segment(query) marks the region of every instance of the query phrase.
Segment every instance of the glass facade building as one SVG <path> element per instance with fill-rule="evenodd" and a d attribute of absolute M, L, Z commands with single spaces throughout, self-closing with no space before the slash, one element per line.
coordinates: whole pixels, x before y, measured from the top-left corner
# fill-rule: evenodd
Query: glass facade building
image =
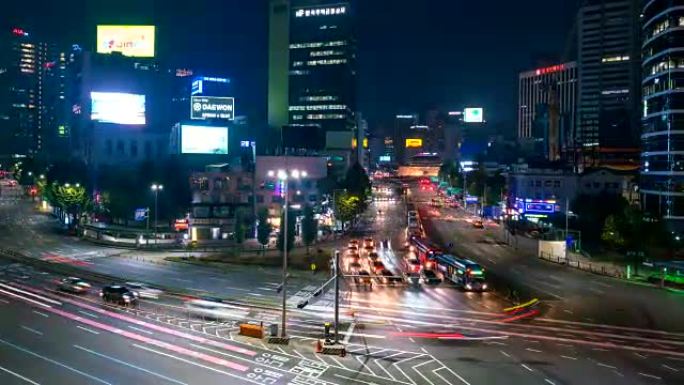
<path fill-rule="evenodd" d="M 642 112 L 641 195 L 643 207 L 650 213 L 670 220 L 680 228 L 684 225 L 684 8 L 680 1 L 662 0 L 651 0 L 644 3 L 642 14 L 643 41 L 642 46 Z"/>

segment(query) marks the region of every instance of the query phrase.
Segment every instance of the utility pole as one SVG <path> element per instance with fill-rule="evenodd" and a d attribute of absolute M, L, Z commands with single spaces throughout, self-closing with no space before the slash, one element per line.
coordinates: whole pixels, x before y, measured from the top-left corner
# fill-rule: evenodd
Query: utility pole
<path fill-rule="evenodd" d="M 283 186 L 284 198 L 284 213 L 283 236 L 283 261 L 282 284 L 282 324 L 281 337 L 285 338 L 287 336 L 286 331 L 286 307 L 287 291 L 286 287 L 287 275 L 288 253 L 288 230 L 289 190 L 288 188 L 289 180 L 285 177 Z"/>
<path fill-rule="evenodd" d="M 568 252 L 568 241 L 569 221 L 569 199 L 570 198 L 566 197 L 565 208 L 565 232 L 564 236 L 565 248 L 565 256 L 567 262 Z"/>
<path fill-rule="evenodd" d="M 463 172 L 464 187 L 463 190 L 463 200 L 464 210 L 467 215 L 467 174 L 464 170 Z"/>
<path fill-rule="evenodd" d="M 334 331 L 335 335 L 334 342 L 336 345 L 339 341 L 339 276 L 340 278 L 339 269 L 339 265 L 340 251 L 335 249 L 334 255 L 335 254 L 334 258 L 335 262 L 334 268 L 335 274 L 335 308 Z"/>

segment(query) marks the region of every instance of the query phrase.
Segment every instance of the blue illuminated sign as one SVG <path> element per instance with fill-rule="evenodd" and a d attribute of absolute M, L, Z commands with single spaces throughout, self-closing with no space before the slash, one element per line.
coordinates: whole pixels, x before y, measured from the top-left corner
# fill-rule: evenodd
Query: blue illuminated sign
<path fill-rule="evenodd" d="M 194 80 L 192 84 L 191 95 L 195 95 L 200 94 L 203 92 L 203 81 L 201 80 Z"/>

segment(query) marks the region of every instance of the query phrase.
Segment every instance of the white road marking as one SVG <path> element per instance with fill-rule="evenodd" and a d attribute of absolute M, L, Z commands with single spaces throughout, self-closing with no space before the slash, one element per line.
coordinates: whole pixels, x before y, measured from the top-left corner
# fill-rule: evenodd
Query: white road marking
<path fill-rule="evenodd" d="M 377 366 L 389 376 L 388 378 L 390 378 L 395 381 L 397 381 L 396 380 L 388 370 L 383 367 L 380 363 L 380 360 L 374 360 L 376 359 L 372 360 L 375 362 Z"/>
<path fill-rule="evenodd" d="M 429 354 L 427 350 L 423 347 L 419 348 L 422 349 L 420 350 L 427 354 Z"/>
<path fill-rule="evenodd" d="M 494 341 L 488 341 L 484 343 L 490 345 L 492 345 L 507 346 L 507 344 L 502 342 Z"/>
<path fill-rule="evenodd" d="M 564 355 L 560 355 L 561 358 L 563 358 L 571 360 L 577 360 L 577 358 L 575 357 L 568 356 Z"/>
<path fill-rule="evenodd" d="M 556 384 L 552 381 L 548 379 L 545 379 L 545 382 L 551 385 L 555 385 Z"/>
<path fill-rule="evenodd" d="M 356 324 L 355 322 L 352 322 L 349 327 L 343 340 L 343 344 L 346 345 L 350 342 L 349 341 L 353 334 Z"/>
<path fill-rule="evenodd" d="M 507 357 L 511 357 L 507 352 L 500 350 L 501 353 Z"/>
<path fill-rule="evenodd" d="M 596 351 L 600 351 L 605 352 L 609 351 L 608 349 L 598 348 L 594 348 L 591 350 Z"/>
<path fill-rule="evenodd" d="M 9 304 L 9 301 L 2 299 L 0 299 L 0 302 L 5 304 Z"/>
<path fill-rule="evenodd" d="M 14 376 L 30 384 L 35 385 L 40 385 L 40 384 L 32 380 L 17 373 L 5 368 L 1 366 L 0 365 L 0 370 L 1 370 Z"/>
<path fill-rule="evenodd" d="M 411 337 L 409 337 L 409 340 L 413 343 L 415 343 L 415 340 Z"/>
<path fill-rule="evenodd" d="M 662 380 L 662 378 L 658 376 L 653 375 L 640 372 L 637 374 L 640 375 L 644 377 L 650 378 L 658 380 Z"/>
<path fill-rule="evenodd" d="M 95 314 L 80 310 L 78 312 L 89 317 L 96 319 L 100 317 L 96 315 Z"/>
<path fill-rule="evenodd" d="M 525 364 L 521 364 L 522 367 L 531 372 L 535 371 L 534 370 Z"/>
<path fill-rule="evenodd" d="M 362 361 L 364 361 L 364 356 L 360 356 L 358 355 L 354 357 L 356 358 L 356 360 L 360 363 L 362 367 L 366 368 L 373 376 L 377 376 L 376 375 L 372 369 Z"/>
<path fill-rule="evenodd" d="M 526 348 L 526 350 L 531 352 L 538 353 L 542 353 L 542 351 L 540 350 L 530 348 Z"/>
<path fill-rule="evenodd" d="M 616 370 L 612 371 L 617 375 L 621 377 L 625 377 L 623 376 L 625 375 L 620 372 Z"/>
<path fill-rule="evenodd" d="M 21 325 L 21 328 L 31 333 L 42 336 L 43 334 L 43 332 L 37 330 L 23 325 Z"/>
<path fill-rule="evenodd" d="M 376 385 L 375 383 L 371 382 L 369 382 L 354 378 L 342 375 L 335 373 L 337 374 L 334 374 L 335 377 L 342 378 L 349 381 L 359 382 L 360 383 L 370 385 Z"/>
<path fill-rule="evenodd" d="M 420 355 L 414 356 L 403 359 L 392 364 L 399 372 L 413 384 L 415 385 L 415 383 L 398 365 L 402 363 L 407 362 L 413 359 L 423 356 L 422 354 Z"/>
<path fill-rule="evenodd" d="M 595 363 L 599 366 L 608 368 L 616 370 L 617 368 L 617 367 L 603 363 L 599 362 L 597 362 Z"/>
<path fill-rule="evenodd" d="M 0 283 L 0 287 L 15 292 L 23 294 L 54 305 L 58 305 L 61 306 L 62 304 L 61 302 L 48 298 L 41 296 L 31 292 L 20 289 L 10 285 L 7 285 Z"/>
<path fill-rule="evenodd" d="M 636 352 L 633 353 L 633 354 L 643 359 L 647 358 L 647 357 L 643 355 Z"/>
<path fill-rule="evenodd" d="M 167 381 L 181 385 L 188 385 L 188 384 L 153 371 L 140 367 L 135 365 L 101 353 L 96 352 L 92 350 L 82 347 L 78 345 L 72 345 L 76 348 L 91 354 L 114 362 L 146 373 Z"/>
<path fill-rule="evenodd" d="M 0 290 L 0 293 L 2 293 L 10 296 L 16 298 L 18 298 L 25 301 L 47 308 L 51 308 L 51 306 L 44 303 L 27 298 L 4 290 Z"/>
<path fill-rule="evenodd" d="M 562 310 L 566 313 L 571 314 L 571 315 L 574 314 L 571 310 L 567 309 Z"/>
<path fill-rule="evenodd" d="M 27 349 L 9 342 L 0 339 L 0 343 L 2 343 L 15 349 L 23 352 L 32 356 L 61 367 L 97 382 L 106 385 L 112 385 L 112 384 L 102 379 L 87 373 L 45 356 L 39 354 Z"/>
<path fill-rule="evenodd" d="M 78 325 L 77 324 L 77 328 L 78 328 L 92 334 L 98 335 L 101 333 L 99 332 L 94 330 Z"/>
<path fill-rule="evenodd" d="M 428 363 L 432 362 L 433 360 L 431 359 L 420 364 L 413 366 L 412 369 L 414 371 L 419 375 L 428 383 L 431 385 L 434 385 L 434 383 L 417 370 L 417 368 Z"/>
<path fill-rule="evenodd" d="M 661 366 L 674 372 L 679 372 L 679 370 L 675 368 L 669 366 L 665 364 L 662 364 Z"/>
<path fill-rule="evenodd" d="M 163 352 L 153 349 L 137 344 L 133 344 L 134 347 L 153 353 L 167 357 L 172 358 L 185 363 L 206 369 L 212 371 L 236 378 L 242 381 L 253 382 L 251 383 L 259 384 L 259 383 L 236 375 L 222 370 L 216 369 L 212 367 L 207 366 L 179 357 Z"/>

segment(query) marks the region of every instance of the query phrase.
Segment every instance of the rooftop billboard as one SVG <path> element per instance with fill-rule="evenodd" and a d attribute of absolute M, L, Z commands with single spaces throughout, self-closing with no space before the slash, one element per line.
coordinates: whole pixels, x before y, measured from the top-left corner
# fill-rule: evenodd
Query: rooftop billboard
<path fill-rule="evenodd" d="M 191 96 L 191 119 L 195 120 L 214 119 L 234 120 L 234 97 L 198 96 Z"/>
<path fill-rule="evenodd" d="M 132 57 L 155 57 L 155 26 L 151 25 L 97 25 L 97 53 L 104 54 L 108 54 L 114 52 L 120 52 L 122 55 Z"/>
<path fill-rule="evenodd" d="M 228 155 L 228 127 L 207 126 L 183 124 L 181 127 L 181 154 L 211 154 Z"/>
<path fill-rule="evenodd" d="M 142 125 L 146 124 L 145 111 L 145 95 L 115 92 L 91 92 L 91 120 L 103 123 L 109 123 L 127 125 Z"/>
<path fill-rule="evenodd" d="M 464 116 L 464 122 L 469 123 L 481 123 L 484 121 L 483 116 L 483 108 L 465 108 L 463 116 Z"/>

